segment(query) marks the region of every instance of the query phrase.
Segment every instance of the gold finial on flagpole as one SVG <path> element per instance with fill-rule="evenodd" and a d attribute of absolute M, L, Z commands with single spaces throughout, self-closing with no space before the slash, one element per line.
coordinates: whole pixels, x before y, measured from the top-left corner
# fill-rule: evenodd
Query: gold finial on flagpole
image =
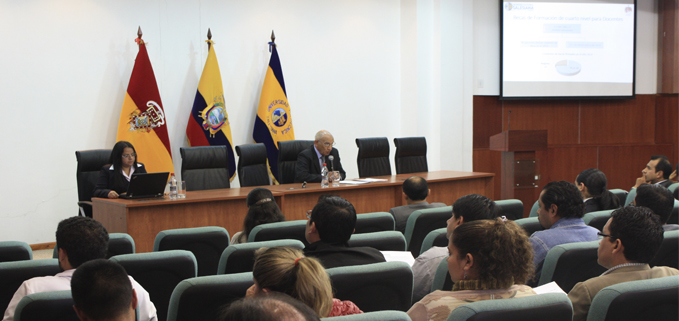
<path fill-rule="evenodd" d="M 141 39 L 141 38 L 143 34 L 139 25 L 137 34 L 139 39 Z"/>
<path fill-rule="evenodd" d="M 273 30 L 272 29 L 271 39 L 272 43 L 275 42 L 275 38 L 276 38 Z"/>
<path fill-rule="evenodd" d="M 208 37 L 208 50 L 210 50 L 211 46 L 211 40 L 212 36 L 210 28 L 208 28 L 207 39 Z"/>

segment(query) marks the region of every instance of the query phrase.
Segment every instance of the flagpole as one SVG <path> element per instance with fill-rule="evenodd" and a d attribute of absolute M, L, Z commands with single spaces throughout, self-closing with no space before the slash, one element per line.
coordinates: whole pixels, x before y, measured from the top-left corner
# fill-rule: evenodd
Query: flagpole
<path fill-rule="evenodd" d="M 271 42 L 269 42 L 269 50 L 271 53 L 272 49 L 272 46 L 275 46 L 275 38 L 276 38 L 273 29 L 272 31 L 271 38 Z"/>
<path fill-rule="evenodd" d="M 207 34 L 208 42 L 207 40 L 208 46 L 208 51 L 210 50 L 211 46 L 211 40 L 212 36 L 210 28 L 208 28 L 208 32 Z"/>
<path fill-rule="evenodd" d="M 142 38 L 141 40 L 143 34 L 141 30 L 140 26 L 138 27 L 138 31 L 137 33 L 138 37 L 136 42 L 139 44 L 142 44 L 143 43 Z"/>

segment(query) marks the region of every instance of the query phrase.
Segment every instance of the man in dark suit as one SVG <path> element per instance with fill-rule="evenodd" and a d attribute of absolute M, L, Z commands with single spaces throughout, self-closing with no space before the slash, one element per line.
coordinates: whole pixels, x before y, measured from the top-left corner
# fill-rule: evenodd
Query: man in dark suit
<path fill-rule="evenodd" d="M 297 159 L 295 181 L 299 183 L 304 182 L 321 182 L 321 168 L 325 162 L 329 171 L 339 171 L 342 179 L 346 179 L 346 173 L 342 167 L 339 155 L 338 150 L 333 147 L 335 144 L 333 136 L 327 130 L 320 130 L 315 136 L 314 144 L 300 153 Z M 331 161 L 328 156 L 332 156 L 333 160 Z"/>
<path fill-rule="evenodd" d="M 392 208 L 389 213 L 394 216 L 395 222 L 395 230 L 405 233 L 406 224 L 410 215 L 416 210 L 447 206 L 443 203 L 435 203 L 429 204 L 426 199 L 430 191 L 426 181 L 423 177 L 413 176 L 404 181 L 402 188 L 404 197 L 406 201 L 407 205 Z"/>
<path fill-rule="evenodd" d="M 669 178 L 672 171 L 672 166 L 669 161 L 668 157 L 663 155 L 653 155 L 650 160 L 642 171 L 642 177 L 637 178 L 635 186 L 632 188 L 636 188 L 645 183 L 652 184 L 657 184 L 667 188 L 673 183 Z"/>

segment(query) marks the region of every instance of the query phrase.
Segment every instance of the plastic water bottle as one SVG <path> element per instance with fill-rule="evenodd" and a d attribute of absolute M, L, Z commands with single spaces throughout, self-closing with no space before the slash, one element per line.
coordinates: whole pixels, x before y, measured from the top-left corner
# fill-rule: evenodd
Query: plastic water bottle
<path fill-rule="evenodd" d="M 329 173 L 327 168 L 326 163 L 323 163 L 323 166 L 321 170 L 321 177 L 322 175 L 321 186 L 323 188 L 328 188 L 329 186 L 329 180 L 328 175 Z"/>
<path fill-rule="evenodd" d="M 169 197 L 172 201 L 173 200 L 177 199 L 177 181 L 173 172 L 171 175 L 171 177 L 169 183 Z"/>

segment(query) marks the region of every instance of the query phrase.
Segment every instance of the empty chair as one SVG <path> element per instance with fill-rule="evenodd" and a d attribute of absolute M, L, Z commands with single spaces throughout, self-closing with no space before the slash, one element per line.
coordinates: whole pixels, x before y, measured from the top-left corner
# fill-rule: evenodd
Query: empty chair
<path fill-rule="evenodd" d="M 30 294 L 22 298 L 15 310 L 14 320 L 19 321 L 42 321 L 46 320 L 57 321 L 80 321 L 73 307 L 73 301 L 70 290 L 68 291 L 63 291 L 43 292 Z"/>
<path fill-rule="evenodd" d="M 664 237 L 663 242 L 660 248 L 653 259 L 649 263 L 650 267 L 659 266 L 667 266 L 679 269 L 679 230 L 670 231 L 664 232 Z"/>
<path fill-rule="evenodd" d="M 433 246 L 444 247 L 448 245 L 447 228 L 440 228 L 435 230 L 434 230 L 427 234 L 422 243 L 420 251 L 420 254 L 422 254 Z"/>
<path fill-rule="evenodd" d="M 34 277 L 43 276 L 52 276 L 62 272 L 57 259 L 43 259 L 39 260 L 31 260 L 8 262 L 0 263 L 0 308 L 3 313 L 9 304 L 14 294 L 23 282 Z"/>
<path fill-rule="evenodd" d="M 207 226 L 208 227 L 188 228 L 167 230 L 159 232 L 155 238 L 153 252 L 172 250 L 187 250 L 192 252 L 196 259 L 198 266 L 198 276 L 213 275 L 217 273 L 217 267 L 223 251 L 229 244 L 229 234 L 223 227 Z"/>
<path fill-rule="evenodd" d="M 352 235 L 348 243 L 350 247 L 361 247 L 365 246 L 374 248 L 380 251 L 406 251 L 406 240 L 402 233 L 397 231 L 379 231 L 381 232 L 376 232 L 357 234 Z"/>
<path fill-rule="evenodd" d="M 553 281 L 557 283 L 561 289 L 567 293 L 579 282 L 601 275 L 607 269 L 598 264 L 598 257 L 597 253 L 599 246 L 599 241 L 586 242 L 568 243 L 555 246 L 548 253 L 544 261 L 541 274 L 538 285 L 543 285 Z"/>
<path fill-rule="evenodd" d="M 237 168 L 240 186 L 242 187 L 266 185 L 270 185 L 267 164 L 267 153 L 266 146 L 261 143 L 256 144 L 251 144 L 236 146 L 235 149 L 238 156 L 239 156 Z"/>
<path fill-rule="evenodd" d="M 357 138 L 356 142 L 358 149 L 358 154 L 357 158 L 359 177 L 367 177 L 388 175 L 392 175 L 389 157 L 389 144 L 386 137 L 382 137 L 380 138 Z"/>
<path fill-rule="evenodd" d="M 24 242 L 18 241 L 4 241 L 0 243 L 0 262 L 6 262 L 28 260 L 33 260 L 32 250 L 28 244 Z"/>
<path fill-rule="evenodd" d="M 501 200 L 495 201 L 496 205 L 500 208 L 500 215 L 504 216 L 508 219 L 514 220 L 518 219 L 523 218 L 523 204 L 521 200 L 515 199 L 510 199 L 506 200 Z"/>
<path fill-rule="evenodd" d="M 88 217 L 92 217 L 92 204 L 91 199 L 102 167 L 108 163 L 111 152 L 111 149 L 101 149 L 97 150 L 75 151 L 77 161 L 76 178 L 78 190 L 78 197 L 79 215 Z"/>
<path fill-rule="evenodd" d="M 635 320 L 674 321 L 679 319 L 679 275 L 666 277 L 626 282 L 609 286 L 599 291 L 593 299 L 587 317 L 587 321 L 627 321 Z"/>
<path fill-rule="evenodd" d="M 538 216 L 537 212 L 539 208 L 539 201 L 536 201 L 531 208 L 531 210 L 529 216 L 530 217 L 536 217 Z"/>
<path fill-rule="evenodd" d="M 628 191 L 621 189 L 610 189 L 612 190 L 608 190 L 612 193 L 617 197 L 618 197 L 619 203 L 620 205 L 624 204 L 628 194 Z"/>
<path fill-rule="evenodd" d="M 332 282 L 335 298 L 352 301 L 365 312 L 385 310 L 394 310 L 407 311 L 411 306 L 413 283 L 412 271 L 409 265 L 403 262 L 384 262 L 372 264 L 332 268 L 327 270 Z"/>
<path fill-rule="evenodd" d="M 428 233 L 436 229 L 445 227 L 447 226 L 446 221 L 452 217 L 452 206 L 418 210 L 412 213 L 407 219 L 405 235 L 408 246 L 408 250 L 416 257 L 419 255 L 421 246 L 424 239 Z"/>
<path fill-rule="evenodd" d="M 504 299 L 500 300 L 486 300 L 474 302 L 460 306 L 453 310 L 448 317 L 447 321 L 456 321 L 473 320 L 477 321 L 504 320 L 541 321 L 547 320 L 554 321 L 571 321 L 573 314 L 572 305 L 566 294 L 552 293 L 529 296 L 528 297 Z"/>
<path fill-rule="evenodd" d="M 207 321 L 216 320 L 221 307 L 241 298 L 245 296 L 247 289 L 254 284 L 253 277 L 251 272 L 233 274 L 208 276 L 191 278 L 183 280 L 175 287 L 170 299 L 169 310 L 167 314 L 167 321 L 191 321 L 198 320 Z"/>
<path fill-rule="evenodd" d="M 183 250 L 169 250 L 169 251 L 129 254 L 115 256 L 109 259 L 124 267 L 128 274 L 134 278 L 148 293 L 157 310 L 158 320 L 165 320 L 167 315 L 171 294 L 178 283 L 185 279 L 196 277 L 197 266 L 195 256 L 191 252 Z"/>
<path fill-rule="evenodd" d="M 248 242 L 255 242 L 284 239 L 293 239 L 301 241 L 305 246 L 308 245 L 305 236 L 305 232 L 307 220 L 297 220 L 293 221 L 289 221 L 272 223 L 262 224 L 254 227 L 248 236 Z"/>
<path fill-rule="evenodd" d="M 334 317 L 322 318 L 320 320 L 329 321 L 411 321 L 411 318 L 405 312 L 399 311 L 385 310 L 387 311 L 380 311 L 370 312 L 359 314 L 350 315 Z"/>
<path fill-rule="evenodd" d="M 226 146 L 219 145 L 217 146 L 183 147 L 179 149 L 182 158 L 181 175 L 181 179 L 186 182 L 188 191 L 230 188 L 230 175 L 228 167 L 228 152 Z"/>
<path fill-rule="evenodd" d="M 227 247 L 223 252 L 219 261 L 219 265 L 217 270 L 217 274 L 229 274 L 247 272 L 251 272 L 254 264 L 254 252 L 260 248 L 267 247 L 275 247 L 280 246 L 293 247 L 302 250 L 304 249 L 304 245 L 300 240 L 283 239 L 279 240 L 256 242 L 251 242 L 239 244 L 234 244 Z"/>
<path fill-rule="evenodd" d="M 540 223 L 537 217 L 527 217 L 529 218 L 525 218 L 516 220 L 514 221 L 525 230 L 529 236 L 533 234 L 534 232 L 544 230 L 544 228 Z"/>
<path fill-rule="evenodd" d="M 354 233 L 357 234 L 373 232 L 386 231 L 394 231 L 395 227 L 395 222 L 393 217 L 390 213 L 386 212 L 375 212 L 371 213 L 357 214 L 357 219 Z"/>
<path fill-rule="evenodd" d="M 278 141 L 278 175 L 277 179 L 280 184 L 294 183 L 296 171 L 295 169 L 298 156 L 300 152 L 314 144 L 314 140 L 293 140 L 289 141 Z"/>
<path fill-rule="evenodd" d="M 591 212 L 584 215 L 583 218 L 584 223 L 597 229 L 602 232 L 604 226 L 611 216 L 611 213 L 615 210 L 605 210 L 601 211 Z"/>
<path fill-rule="evenodd" d="M 428 164 L 426 155 L 427 153 L 426 137 L 406 137 L 404 138 L 394 138 L 394 143 L 396 148 L 395 155 L 395 161 L 396 173 L 400 174 L 422 172 L 428 172 Z"/>
<path fill-rule="evenodd" d="M 135 253 L 135 242 L 129 234 L 125 233 L 109 233 L 109 240 L 106 258 L 109 258 L 116 255 L 126 254 L 130 254 Z M 53 258 L 58 258 L 58 244 L 56 244 L 53 253 Z"/>

